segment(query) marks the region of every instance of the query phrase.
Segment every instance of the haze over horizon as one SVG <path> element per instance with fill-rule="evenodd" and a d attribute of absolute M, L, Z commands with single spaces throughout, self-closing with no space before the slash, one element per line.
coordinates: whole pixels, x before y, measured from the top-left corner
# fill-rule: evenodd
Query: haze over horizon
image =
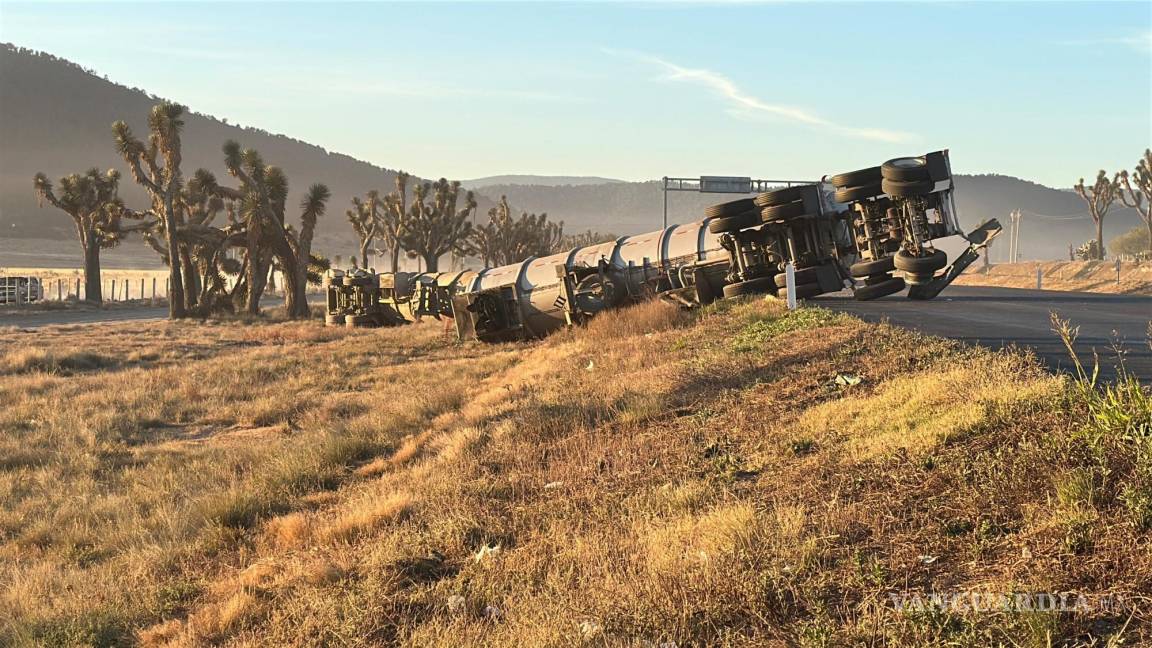
<path fill-rule="evenodd" d="M 1152 6 L 1145 3 L 1039 3 L 898 4 L 879 11 L 876 4 L 553 4 L 445 3 L 433 6 L 445 19 L 429 21 L 427 5 L 363 3 L 229 4 L 225 21 L 218 12 L 182 3 L 108 5 L 1 3 L 0 40 L 66 57 L 111 79 L 186 104 L 196 111 L 304 140 L 371 162 L 424 175 L 466 179 L 502 174 L 594 176 L 643 181 L 665 175 L 724 174 L 806 178 L 860 166 L 878 158 L 952 147 L 958 173 L 1003 173 L 1062 188 L 1099 169 L 1128 168 L 1152 138 Z"/>

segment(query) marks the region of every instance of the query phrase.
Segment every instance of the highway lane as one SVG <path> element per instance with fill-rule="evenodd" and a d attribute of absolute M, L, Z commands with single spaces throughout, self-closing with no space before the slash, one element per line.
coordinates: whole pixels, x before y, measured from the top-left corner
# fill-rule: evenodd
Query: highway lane
<path fill-rule="evenodd" d="M 166 319 L 168 314 L 167 305 L 155 306 L 146 305 L 132 306 L 122 306 L 116 305 L 104 309 L 87 307 L 45 311 L 11 309 L 7 307 L 0 313 L 0 327 L 36 328 L 55 325 L 94 324 L 124 321 L 140 321 Z M 263 309 L 282 306 L 284 302 L 283 297 L 266 297 L 260 301 Z M 309 304 L 323 304 L 322 298 L 314 294 L 309 294 Z"/>
<path fill-rule="evenodd" d="M 1075 292 L 1045 291 L 991 287 L 951 286 L 933 301 L 911 301 L 902 294 L 869 302 L 857 302 L 846 292 L 816 298 L 813 303 L 836 310 L 851 313 L 869 321 L 882 321 L 936 335 L 996 349 L 1013 346 L 1030 347 L 1051 369 L 1071 372 L 1073 365 L 1060 339 L 1051 329 L 1050 315 L 1053 311 L 1080 328 L 1076 354 L 1090 367 L 1093 350 L 1100 356 L 1102 376 L 1115 377 L 1117 370 L 1117 354 L 1114 347 L 1122 349 L 1125 368 L 1145 381 L 1152 381 L 1152 349 L 1149 345 L 1149 326 L 1152 319 L 1152 297 Z"/>
<path fill-rule="evenodd" d="M 0 327 L 36 328 L 53 325 L 91 324 L 125 321 L 153 320 L 166 318 L 168 311 L 167 306 L 141 306 L 137 307 L 119 307 L 104 309 L 66 309 L 51 311 L 6 312 L 0 315 Z"/>

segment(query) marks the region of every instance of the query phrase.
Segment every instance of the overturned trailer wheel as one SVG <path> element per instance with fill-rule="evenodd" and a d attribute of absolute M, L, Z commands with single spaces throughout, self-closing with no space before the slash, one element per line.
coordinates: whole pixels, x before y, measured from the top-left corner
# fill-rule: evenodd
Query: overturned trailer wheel
<path fill-rule="evenodd" d="M 732 298 L 741 296 L 763 294 L 776 294 L 776 285 L 772 277 L 759 277 L 750 280 L 728 284 L 723 287 L 722 291 L 725 298 Z"/>

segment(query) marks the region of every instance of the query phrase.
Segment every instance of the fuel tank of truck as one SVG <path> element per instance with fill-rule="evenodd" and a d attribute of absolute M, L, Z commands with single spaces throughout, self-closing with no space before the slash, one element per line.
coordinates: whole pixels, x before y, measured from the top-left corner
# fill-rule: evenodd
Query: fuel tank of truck
<path fill-rule="evenodd" d="M 658 292 L 690 286 L 701 280 L 721 285 L 728 262 L 728 253 L 721 247 L 718 235 L 708 232 L 705 220 L 682 224 L 644 234 L 629 236 L 544 257 L 534 257 L 518 263 L 480 271 L 472 283 L 457 290 L 452 297 L 453 310 L 460 338 L 499 341 L 542 337 L 559 329 L 592 316 L 604 309 L 652 296 Z"/>

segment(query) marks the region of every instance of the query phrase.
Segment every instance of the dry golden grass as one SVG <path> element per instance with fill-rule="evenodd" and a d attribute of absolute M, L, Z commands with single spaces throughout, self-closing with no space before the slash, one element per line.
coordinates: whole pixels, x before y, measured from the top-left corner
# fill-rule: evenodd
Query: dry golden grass
<path fill-rule="evenodd" d="M 975 264 L 956 280 L 957 284 L 1035 289 L 1037 268 L 1042 272 L 1042 287 L 1047 290 L 1098 292 L 1122 294 L 1152 295 L 1152 261 L 1126 261 L 1121 263 L 1120 281 L 1117 282 L 1115 261 L 1101 261 L 1041 261 L 995 264 L 986 274 L 981 264 Z"/>
<path fill-rule="evenodd" d="M 43 331 L 72 352 L 115 357 L 113 366 L 68 368 L 20 360 L 26 337 L 0 332 L 1 373 L 0 446 L 0 645 L 399 645 L 428 646 L 707 645 L 711 646 L 950 645 L 1100 645 L 1124 626 L 1123 614 L 912 616 L 893 609 L 888 592 L 1003 588 L 1135 595 L 1152 587 L 1149 529 L 1136 523 L 1144 494 L 1152 501 L 1152 480 L 1133 454 L 1081 433 L 1086 413 L 1062 380 L 1044 374 L 1026 357 L 985 352 L 812 309 L 787 314 L 774 300 L 718 304 L 692 316 L 651 303 L 540 343 L 493 346 L 450 342 L 437 322 L 389 330 L 347 332 L 307 323 L 131 324 Z M 1150 638 L 1140 615 L 1122 632 L 1131 645 Z M 856 386 L 835 380 L 844 373 L 860 374 Z"/>

